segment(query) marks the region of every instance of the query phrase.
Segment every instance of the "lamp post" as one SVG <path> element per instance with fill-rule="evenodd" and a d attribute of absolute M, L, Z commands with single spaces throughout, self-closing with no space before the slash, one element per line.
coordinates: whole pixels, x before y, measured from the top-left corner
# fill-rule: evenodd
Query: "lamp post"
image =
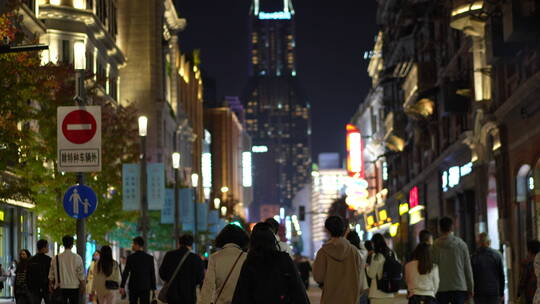
<path fill-rule="evenodd" d="M 193 193 L 194 219 L 194 231 L 193 235 L 195 240 L 196 245 L 197 245 L 198 239 L 197 237 L 198 233 L 198 205 L 197 201 L 198 199 L 197 190 L 199 179 L 199 175 L 196 173 L 192 173 L 191 178 L 192 185 L 193 189 Z"/>
<path fill-rule="evenodd" d="M 84 85 L 84 81 L 86 65 L 86 60 L 85 56 L 86 48 L 84 41 L 74 41 L 74 56 L 75 84 L 76 92 L 74 99 L 76 105 L 82 106 L 86 105 L 86 94 Z M 85 262 L 86 248 L 86 238 L 85 219 L 76 219 L 76 230 L 77 240 L 76 245 L 78 253 Z M 77 176 L 77 182 L 80 186 L 84 184 L 84 173 L 78 171 Z"/>
<path fill-rule="evenodd" d="M 180 167 L 180 157 L 181 159 L 180 153 L 176 152 L 175 152 L 173 153 L 172 154 L 172 161 L 174 172 L 174 179 L 175 183 L 174 190 L 174 233 L 173 233 L 175 240 L 175 242 L 178 246 L 179 238 L 179 205 L 178 182 L 178 171 Z"/>
<path fill-rule="evenodd" d="M 229 191 L 229 189 L 227 186 L 223 186 L 220 190 L 222 192 L 223 196 L 222 202 L 221 213 L 223 217 L 227 216 L 228 207 L 229 201 L 227 196 Z"/>
<path fill-rule="evenodd" d="M 141 148 L 142 148 L 140 161 L 141 165 L 141 178 L 140 182 L 141 194 L 141 217 L 139 229 L 145 242 L 147 249 L 148 247 L 148 232 L 149 228 L 148 217 L 147 185 L 146 158 L 146 141 L 147 131 L 148 119 L 145 115 L 138 117 L 139 134 L 141 141 Z"/>

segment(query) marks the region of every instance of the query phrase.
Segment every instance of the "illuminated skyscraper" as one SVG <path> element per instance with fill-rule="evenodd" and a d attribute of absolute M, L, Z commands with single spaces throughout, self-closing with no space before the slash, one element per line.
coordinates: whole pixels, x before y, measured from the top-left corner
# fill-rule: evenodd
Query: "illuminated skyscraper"
<path fill-rule="evenodd" d="M 296 66 L 294 20 L 295 13 L 291 0 L 253 0 L 250 12 L 251 21 L 250 42 L 250 81 L 243 99 L 246 104 L 246 121 L 247 129 L 253 140 L 254 152 L 253 156 L 254 168 L 254 206 L 259 208 L 264 205 L 290 206 L 293 197 L 309 180 L 311 164 L 310 147 L 310 111 L 308 102 L 301 93 L 296 76 Z"/>

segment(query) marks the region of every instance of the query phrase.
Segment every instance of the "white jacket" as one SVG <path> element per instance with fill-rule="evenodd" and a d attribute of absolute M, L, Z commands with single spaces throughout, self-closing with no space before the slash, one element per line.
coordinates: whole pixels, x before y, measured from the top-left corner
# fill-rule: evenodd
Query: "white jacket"
<path fill-rule="evenodd" d="M 57 254 L 60 267 L 60 288 L 65 289 L 75 289 L 79 288 L 81 283 L 85 282 L 85 272 L 82 260 L 80 256 L 72 252 L 71 249 L 67 249 L 62 253 L 58 255 Z M 55 286 L 58 287 L 57 268 L 57 262 L 56 256 L 51 259 L 51 265 L 49 275 L 49 280 L 55 283 Z"/>
<path fill-rule="evenodd" d="M 241 270 L 247 256 L 247 254 L 240 249 L 240 247 L 232 243 L 227 243 L 223 249 L 212 254 L 209 258 L 208 263 L 208 267 L 200 294 L 197 301 L 197 304 L 208 304 L 212 303 L 219 304 L 226 304 L 231 303 L 240 273 Z M 224 288 L 217 302 L 214 302 L 219 291 L 222 287 L 226 278 L 231 270 L 240 253 L 241 255 Z"/>
<path fill-rule="evenodd" d="M 437 291 L 439 286 L 439 272 L 438 267 L 435 263 L 431 272 L 427 274 L 421 275 L 418 270 L 418 260 L 413 260 L 405 265 L 405 275 L 409 293 L 411 295 L 418 295 L 435 297 Z"/>
<path fill-rule="evenodd" d="M 391 293 L 386 293 L 378 289 L 377 280 L 381 278 L 383 274 L 383 268 L 385 260 L 384 255 L 380 254 L 376 254 L 372 257 L 371 264 L 366 266 L 367 272 L 368 277 L 372 279 L 371 284 L 369 291 L 369 298 L 393 298 L 395 294 Z"/>

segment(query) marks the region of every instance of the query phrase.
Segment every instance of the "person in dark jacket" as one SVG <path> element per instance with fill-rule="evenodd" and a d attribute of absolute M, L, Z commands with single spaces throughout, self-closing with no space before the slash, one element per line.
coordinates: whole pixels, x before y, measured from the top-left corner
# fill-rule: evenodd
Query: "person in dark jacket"
<path fill-rule="evenodd" d="M 304 285 L 301 280 L 298 271 L 288 253 L 280 251 L 278 243 L 268 223 L 257 223 L 253 229 L 250 241 L 250 247 L 247 258 L 243 265 L 234 295 L 231 304 L 265 304 L 286 303 L 305 304 L 309 302 Z"/>
<path fill-rule="evenodd" d="M 49 281 L 48 277 L 51 263 L 51 258 L 46 254 L 49 252 L 47 240 L 42 239 L 37 242 L 37 247 L 38 253 L 28 261 L 27 272 L 27 282 L 29 293 L 30 303 L 35 304 L 40 304 L 43 300 L 45 304 L 49 304 L 50 300 L 49 287 Z"/>
<path fill-rule="evenodd" d="M 14 289 L 16 303 L 21 304 L 25 304 L 30 303 L 30 299 L 28 287 L 27 282 L 27 270 L 28 262 L 31 257 L 30 252 L 26 249 L 22 249 L 19 254 L 19 260 L 17 264 Z"/>
<path fill-rule="evenodd" d="M 125 267 L 122 274 L 122 281 L 120 287 L 120 293 L 125 297 L 125 286 L 128 279 L 129 279 L 128 290 L 129 288 L 129 304 L 148 304 L 150 301 L 150 293 L 156 290 L 156 282 L 154 262 L 153 256 L 144 252 L 144 239 L 140 237 L 133 238 L 132 249 L 134 253 L 128 256 Z"/>
<path fill-rule="evenodd" d="M 527 250 L 528 254 L 526 259 L 521 262 L 520 278 L 519 283 L 518 292 L 517 296 L 523 301 L 519 303 L 531 304 L 533 301 L 537 287 L 537 278 L 535 274 L 534 267 L 534 260 L 536 256 L 540 251 L 540 241 L 536 240 L 532 240 L 527 242 Z"/>
<path fill-rule="evenodd" d="M 178 249 L 167 252 L 160 267 L 159 272 L 161 279 L 166 282 L 172 280 L 167 296 L 168 303 L 196 304 L 196 288 L 202 286 L 204 275 L 204 269 L 203 262 L 197 254 L 190 252 L 194 241 L 192 236 L 187 234 L 181 236 L 179 240 L 180 246 Z M 172 278 L 174 272 L 185 254 L 188 254 L 176 277 Z"/>
<path fill-rule="evenodd" d="M 501 254 L 497 251 L 489 247 L 490 245 L 490 240 L 487 233 L 480 233 L 478 237 L 478 249 L 472 256 L 471 261 L 475 285 L 474 294 L 474 299 L 475 303 L 490 304 L 498 304 L 504 296 L 504 290 L 505 282 L 503 262 Z"/>

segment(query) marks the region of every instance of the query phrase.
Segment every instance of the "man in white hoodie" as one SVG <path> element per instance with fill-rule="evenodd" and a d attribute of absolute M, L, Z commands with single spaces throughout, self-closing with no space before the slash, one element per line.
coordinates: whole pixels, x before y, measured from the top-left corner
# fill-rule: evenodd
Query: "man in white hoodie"
<path fill-rule="evenodd" d="M 325 222 L 325 227 L 330 235 L 330 238 L 317 253 L 313 268 L 313 279 L 322 286 L 323 291 L 320 304 L 331 304 L 335 303 L 344 304 L 358 304 L 360 297 L 360 293 L 362 286 L 362 274 L 361 276 L 362 260 L 359 251 L 348 240 L 344 238 L 345 226 L 344 220 L 337 216 L 330 216 Z"/>

